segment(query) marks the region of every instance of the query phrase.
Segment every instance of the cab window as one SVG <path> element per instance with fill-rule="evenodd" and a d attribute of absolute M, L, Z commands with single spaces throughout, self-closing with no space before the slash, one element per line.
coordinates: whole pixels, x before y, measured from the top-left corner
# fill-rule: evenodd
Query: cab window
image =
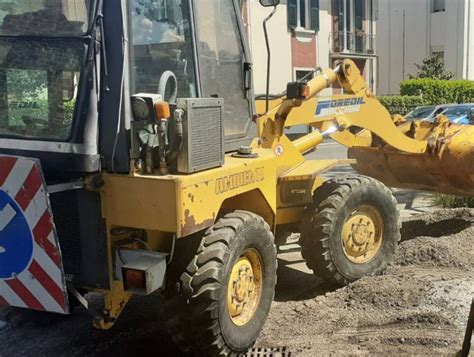
<path fill-rule="evenodd" d="M 247 97 L 247 92 L 245 86 L 244 69 L 245 57 L 242 39 L 239 30 L 236 11 L 232 0 L 198 0 L 193 3 L 196 11 L 195 17 L 198 57 L 201 81 L 202 93 L 203 97 L 219 97 L 224 98 L 225 122 L 225 136 L 244 136 L 249 122 L 251 107 Z"/>
<path fill-rule="evenodd" d="M 134 92 L 157 93 L 163 73 L 167 71 L 173 72 L 177 79 L 178 87 L 178 97 L 196 97 L 197 93 L 190 19 L 190 12 L 187 0 L 131 0 L 130 5 L 132 56 L 132 85 Z"/>

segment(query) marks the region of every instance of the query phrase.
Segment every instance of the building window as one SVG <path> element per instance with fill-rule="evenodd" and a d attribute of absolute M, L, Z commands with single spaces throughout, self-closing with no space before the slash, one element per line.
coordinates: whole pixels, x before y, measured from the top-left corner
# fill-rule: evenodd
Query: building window
<path fill-rule="evenodd" d="M 335 3 L 336 7 L 337 21 L 338 31 L 333 33 L 334 52 L 345 52 L 373 54 L 375 51 L 375 39 L 373 33 L 373 0 L 337 0 Z"/>
<path fill-rule="evenodd" d="M 295 80 L 298 81 L 302 80 L 309 81 L 313 79 L 314 77 L 314 70 L 312 69 L 295 69 Z"/>
<path fill-rule="evenodd" d="M 290 29 L 303 29 L 315 31 L 319 31 L 319 0 L 288 0 L 288 25 Z"/>
<path fill-rule="evenodd" d="M 432 13 L 443 12 L 445 11 L 445 0 L 433 0 L 431 1 Z"/>

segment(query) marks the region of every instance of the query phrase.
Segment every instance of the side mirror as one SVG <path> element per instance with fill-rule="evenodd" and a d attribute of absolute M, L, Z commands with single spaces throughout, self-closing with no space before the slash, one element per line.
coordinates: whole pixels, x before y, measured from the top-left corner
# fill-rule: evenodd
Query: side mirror
<path fill-rule="evenodd" d="M 260 4 L 264 7 L 272 7 L 276 6 L 280 4 L 280 0 L 260 0 Z"/>

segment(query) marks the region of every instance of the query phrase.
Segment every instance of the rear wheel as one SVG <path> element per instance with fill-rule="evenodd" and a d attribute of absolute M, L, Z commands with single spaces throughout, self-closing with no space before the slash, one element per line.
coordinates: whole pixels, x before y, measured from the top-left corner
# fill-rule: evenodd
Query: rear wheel
<path fill-rule="evenodd" d="M 177 318 L 173 320 L 173 332 L 176 341 L 187 342 L 181 346 L 204 355 L 225 355 L 245 352 L 254 344 L 267 318 L 274 295 L 277 265 L 276 250 L 273 235 L 264 219 L 252 213 L 243 211 L 236 211 L 223 217 L 211 228 L 203 236 L 196 254 L 180 277 L 178 284 L 182 298 L 176 307 Z"/>
<path fill-rule="evenodd" d="M 389 189 L 381 183 L 366 176 L 352 175 L 343 178 L 329 181 L 315 192 L 313 205 L 309 207 L 302 221 L 301 238 L 302 254 L 308 266 L 318 276 L 329 282 L 344 285 L 367 275 L 380 274 L 394 258 L 400 237 L 399 214 L 396 201 Z"/>

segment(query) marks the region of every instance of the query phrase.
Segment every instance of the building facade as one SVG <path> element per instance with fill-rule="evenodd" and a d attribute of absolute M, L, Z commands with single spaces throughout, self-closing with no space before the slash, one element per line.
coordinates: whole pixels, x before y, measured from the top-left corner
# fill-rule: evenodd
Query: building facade
<path fill-rule="evenodd" d="M 280 93 L 285 90 L 288 82 L 301 78 L 319 66 L 323 68 L 333 67 L 335 61 L 345 58 L 351 58 L 356 62 L 372 89 L 376 89 L 377 60 L 376 41 L 376 0 L 283 0 L 274 17 L 268 24 L 272 55 L 272 63 L 270 87 L 272 93 Z M 266 50 L 262 24 L 266 16 L 270 13 L 271 9 L 261 7 L 258 0 L 242 0 L 242 6 L 244 25 L 248 29 L 249 41 L 253 55 L 254 69 L 255 76 L 254 81 L 257 95 L 265 92 L 266 78 Z M 332 90 L 327 90 L 324 94 L 341 93 L 341 89 L 336 88 Z"/>
<path fill-rule="evenodd" d="M 467 79 L 474 80 L 474 36 L 472 22 L 474 18 L 474 0 L 379 0 L 379 10 L 377 30 L 377 45 L 379 57 L 379 71 L 377 88 L 379 94 L 395 94 L 399 92 L 399 84 L 401 80 L 407 79 L 409 74 L 416 74 L 415 63 L 421 63 L 423 59 L 433 54 L 443 58 L 447 69 L 455 74 L 457 79 Z"/>

